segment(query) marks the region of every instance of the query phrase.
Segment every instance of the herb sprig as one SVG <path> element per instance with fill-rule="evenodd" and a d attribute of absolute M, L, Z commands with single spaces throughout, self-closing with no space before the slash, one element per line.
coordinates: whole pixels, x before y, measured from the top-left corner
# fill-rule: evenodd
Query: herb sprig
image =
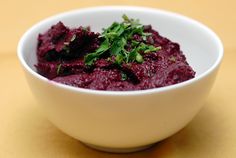
<path fill-rule="evenodd" d="M 95 52 L 87 54 L 84 59 L 86 65 L 90 66 L 105 53 L 109 53 L 109 57 L 113 56 L 115 57 L 115 61 L 114 62 L 120 66 L 123 62 L 127 63 L 132 62 L 136 62 L 141 63 L 144 61 L 143 56 L 139 53 L 146 53 L 155 52 L 161 49 L 161 47 L 156 47 L 152 45 L 148 45 L 143 42 L 144 41 L 146 41 L 147 37 L 151 35 L 151 33 L 148 33 L 144 32 L 144 25 L 140 24 L 138 19 L 134 20 L 135 19 L 129 19 L 125 14 L 121 17 L 123 18 L 123 22 L 119 23 L 115 22 L 110 26 L 108 28 L 104 29 L 100 36 L 100 39 L 101 37 L 103 42 L 102 42 L 100 46 Z M 143 41 L 139 42 L 133 39 L 134 34 L 140 35 Z M 126 49 L 128 43 L 131 43 L 131 49 L 127 50 L 127 47 Z"/>

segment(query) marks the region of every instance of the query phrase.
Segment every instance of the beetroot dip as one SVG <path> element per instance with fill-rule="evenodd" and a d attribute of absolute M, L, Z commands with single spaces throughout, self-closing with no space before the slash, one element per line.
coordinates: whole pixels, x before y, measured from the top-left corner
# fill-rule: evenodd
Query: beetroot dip
<path fill-rule="evenodd" d="M 61 21 L 42 34 L 39 34 L 37 52 L 38 63 L 35 65 L 37 69 L 38 73 L 53 81 L 76 87 L 98 90 L 121 91 L 140 90 L 149 89 L 167 86 L 175 84 L 194 78 L 195 74 L 194 70 L 189 65 L 186 60 L 186 58 L 180 48 L 179 44 L 171 41 L 161 35 L 149 25 L 144 25 L 144 32 L 150 34 L 144 43 L 152 45 L 156 47 L 160 47 L 161 49 L 155 52 L 147 53 L 141 53 L 144 61 L 141 63 L 135 62 L 123 63 L 119 66 L 113 63 L 114 57 L 108 57 L 105 55 L 95 61 L 92 66 L 85 65 L 84 56 L 89 53 L 93 52 L 98 49 L 102 41 L 99 33 L 91 32 L 89 27 L 80 27 L 71 29 L 66 27 Z M 138 42 L 142 40 L 140 35 L 134 33 L 132 39 Z M 129 49 L 129 42 L 126 48 Z"/>

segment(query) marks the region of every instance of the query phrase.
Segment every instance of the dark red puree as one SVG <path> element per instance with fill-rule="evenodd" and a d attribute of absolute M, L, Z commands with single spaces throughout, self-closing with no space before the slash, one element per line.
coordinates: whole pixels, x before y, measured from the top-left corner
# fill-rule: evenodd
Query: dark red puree
<path fill-rule="evenodd" d="M 143 26 L 143 32 L 148 34 L 144 40 L 139 33 L 133 34 L 131 38 L 134 41 L 141 42 L 147 45 L 151 45 L 160 49 L 145 54 L 143 50 L 139 52 L 142 57 L 142 61 L 121 62 L 117 65 L 115 55 L 109 55 L 105 53 L 89 65 L 85 63 L 84 58 L 89 53 L 95 52 L 100 46 L 104 39 L 101 38 L 99 33 L 90 32 L 90 28 L 87 28 L 82 27 L 71 29 L 67 27 L 61 22 L 60 22 L 53 26 L 46 32 L 38 36 L 38 43 L 37 52 L 38 62 L 36 66 L 38 72 L 49 79 L 60 83 L 77 87 L 99 90 L 124 91 L 135 90 L 141 90 L 167 86 L 182 82 L 194 78 L 195 74 L 192 68 L 188 64 L 184 55 L 180 48 L 179 44 L 172 42 L 168 39 L 162 36 L 149 25 Z M 131 44 L 129 40 L 124 48 L 128 51 L 131 49 Z"/>

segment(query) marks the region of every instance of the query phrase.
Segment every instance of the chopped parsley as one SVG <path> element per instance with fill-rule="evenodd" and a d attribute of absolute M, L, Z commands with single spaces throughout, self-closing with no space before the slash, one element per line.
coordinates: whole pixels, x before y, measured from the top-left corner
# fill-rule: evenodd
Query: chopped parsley
<path fill-rule="evenodd" d="M 146 44 L 145 41 L 146 41 L 148 36 L 151 36 L 151 33 L 148 33 L 144 32 L 144 25 L 140 24 L 138 19 L 134 20 L 135 19 L 129 19 L 126 15 L 122 15 L 123 21 L 122 23 L 115 22 L 110 26 L 108 28 L 104 29 L 100 36 L 101 40 L 103 41 L 98 49 L 94 52 L 87 54 L 84 59 L 86 65 L 90 66 L 104 54 L 109 52 L 108 57 L 115 56 L 115 61 L 113 62 L 119 65 L 123 63 L 135 62 L 142 63 L 144 60 L 142 54 L 142 53 L 146 53 L 155 52 L 161 49 L 161 47 L 154 47 L 156 46 Z M 142 39 L 142 41 L 138 41 L 134 39 L 133 40 L 133 35 L 136 35 L 135 34 L 139 35 Z M 127 49 L 127 45 L 131 45 L 131 49 Z"/>

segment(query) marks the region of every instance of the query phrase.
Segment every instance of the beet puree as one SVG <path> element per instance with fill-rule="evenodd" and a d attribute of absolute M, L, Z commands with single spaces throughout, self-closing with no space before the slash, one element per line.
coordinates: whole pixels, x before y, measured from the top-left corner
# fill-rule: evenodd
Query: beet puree
<path fill-rule="evenodd" d="M 142 53 L 144 61 L 140 63 L 135 62 L 125 63 L 119 66 L 113 63 L 113 58 L 108 58 L 104 56 L 94 62 L 93 66 L 87 66 L 84 62 L 84 56 L 88 53 L 94 52 L 100 45 L 102 41 L 99 37 L 99 33 L 90 32 L 90 28 L 78 27 L 80 28 L 70 29 L 60 22 L 53 26 L 46 32 L 38 36 L 38 43 L 37 52 L 38 62 L 36 66 L 38 72 L 49 79 L 64 84 L 83 88 L 99 90 L 125 91 L 132 90 L 141 90 L 167 86 L 182 82 L 194 78 L 195 74 L 192 68 L 188 64 L 184 55 L 180 48 L 179 44 L 172 42 L 168 39 L 162 36 L 149 25 L 144 27 L 144 31 L 152 34 L 146 39 L 145 43 L 156 47 L 161 46 L 161 50 L 154 52 L 143 54 Z M 133 39 L 137 41 L 142 40 L 138 34 L 134 34 Z M 126 48 L 129 49 L 129 43 Z"/>

